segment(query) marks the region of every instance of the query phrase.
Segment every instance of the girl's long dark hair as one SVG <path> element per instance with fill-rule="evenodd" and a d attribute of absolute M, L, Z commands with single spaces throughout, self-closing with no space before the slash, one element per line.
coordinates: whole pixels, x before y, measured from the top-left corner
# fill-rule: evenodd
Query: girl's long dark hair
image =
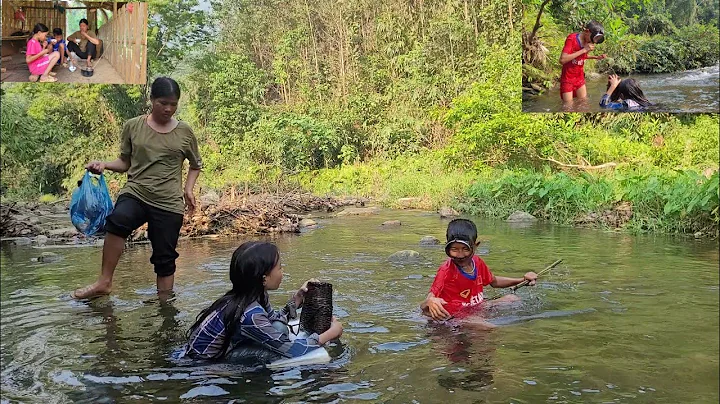
<path fill-rule="evenodd" d="M 632 99 L 642 106 L 647 107 L 651 105 L 650 101 L 646 98 L 642 90 L 636 80 L 632 78 L 628 78 L 622 80 L 612 94 L 610 98 L 612 102 L 622 99 Z"/>
<path fill-rule="evenodd" d="M 45 25 L 41 23 L 36 23 L 33 29 L 33 30 L 28 39 L 28 41 L 33 38 L 33 36 L 39 32 L 49 32 L 49 28 Z"/>
<path fill-rule="evenodd" d="M 221 349 L 214 359 L 221 359 L 225 354 L 234 334 L 239 327 L 239 322 L 243 313 L 248 306 L 256 300 L 262 307 L 268 307 L 267 295 L 263 283 L 263 276 L 268 274 L 278 264 L 279 254 L 277 247 L 272 243 L 250 241 L 243 243 L 232 255 L 229 274 L 233 287 L 209 307 L 199 313 L 195 323 L 188 330 L 188 339 L 198 329 L 207 316 L 218 310 L 222 309 L 225 328 L 225 338 Z"/>

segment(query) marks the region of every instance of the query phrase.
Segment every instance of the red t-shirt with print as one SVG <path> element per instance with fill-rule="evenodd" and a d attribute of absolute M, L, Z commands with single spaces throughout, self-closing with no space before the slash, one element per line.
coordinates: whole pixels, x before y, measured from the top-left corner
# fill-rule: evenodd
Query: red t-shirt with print
<path fill-rule="evenodd" d="M 465 274 L 450 258 L 441 265 L 430 289 L 434 296 L 444 299 L 447 303 L 444 307 L 451 315 L 455 315 L 463 309 L 481 304 L 484 299 L 483 292 L 483 286 L 489 285 L 492 281 L 494 277 L 487 266 L 481 258 L 473 255 L 474 275 Z"/>
<path fill-rule="evenodd" d="M 565 83 L 580 84 L 585 82 L 584 67 L 584 63 L 589 54 L 585 53 L 564 64 L 563 63 L 560 81 Z M 571 33 L 566 40 L 562 52 L 569 55 L 583 49 L 580 40 L 580 33 Z"/>

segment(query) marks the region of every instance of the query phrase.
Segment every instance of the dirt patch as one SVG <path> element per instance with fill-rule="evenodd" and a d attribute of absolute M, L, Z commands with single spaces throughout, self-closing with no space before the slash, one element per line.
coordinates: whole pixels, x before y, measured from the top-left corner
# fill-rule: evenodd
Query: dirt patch
<path fill-rule="evenodd" d="M 631 202 L 623 202 L 618 204 L 611 209 L 608 209 L 601 212 L 595 212 L 583 215 L 575 219 L 574 223 L 576 226 L 587 227 L 594 227 L 598 226 L 603 227 L 618 228 L 622 228 L 629 222 L 633 215 L 633 210 Z"/>

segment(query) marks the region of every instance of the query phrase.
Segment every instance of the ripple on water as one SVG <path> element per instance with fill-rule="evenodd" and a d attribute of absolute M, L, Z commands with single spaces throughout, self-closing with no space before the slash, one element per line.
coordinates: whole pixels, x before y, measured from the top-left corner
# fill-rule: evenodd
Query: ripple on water
<path fill-rule="evenodd" d="M 229 392 L 216 385 L 210 385 L 208 386 L 204 386 L 196 387 L 190 390 L 184 394 L 179 397 L 182 399 L 189 399 L 198 397 L 203 396 L 220 396 L 224 395 L 229 394 Z"/>
<path fill-rule="evenodd" d="M 377 351 L 384 352 L 388 351 L 395 352 L 399 352 L 407 350 L 416 346 L 427 344 L 429 342 L 428 338 L 420 341 L 414 342 L 389 342 L 380 344 L 368 349 L 373 353 L 377 353 Z"/>

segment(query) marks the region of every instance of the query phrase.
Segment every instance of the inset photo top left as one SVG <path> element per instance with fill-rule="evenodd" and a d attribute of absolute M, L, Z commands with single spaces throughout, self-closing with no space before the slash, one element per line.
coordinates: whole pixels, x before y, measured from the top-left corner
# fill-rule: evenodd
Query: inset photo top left
<path fill-rule="evenodd" d="M 1 82 L 37 82 L 127 84 L 145 84 L 147 80 L 147 42 L 148 8 L 146 2 L 91 2 L 69 1 L 22 1 L 2 0 L 2 11 Z"/>

